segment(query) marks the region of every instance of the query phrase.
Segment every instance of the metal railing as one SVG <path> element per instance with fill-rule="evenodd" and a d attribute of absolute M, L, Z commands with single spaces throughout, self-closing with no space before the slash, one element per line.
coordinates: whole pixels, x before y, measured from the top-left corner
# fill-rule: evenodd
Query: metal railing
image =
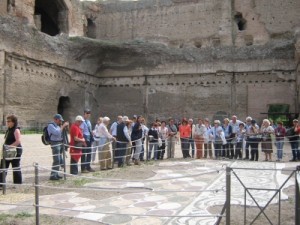
<path fill-rule="evenodd" d="M 283 188 L 292 177 L 295 176 L 295 225 L 300 224 L 300 170 L 300 166 L 297 166 L 295 170 L 284 170 L 291 172 L 286 180 L 277 188 L 255 188 L 247 187 L 235 171 L 236 170 L 277 170 L 277 171 L 282 169 L 276 169 L 242 168 L 236 168 L 226 167 L 226 200 L 224 206 L 222 210 L 221 215 L 225 214 L 226 220 L 226 225 L 230 225 L 231 223 L 231 179 L 232 173 L 234 176 L 242 186 L 244 189 L 244 225 L 246 225 L 247 208 L 246 201 L 247 194 L 249 195 L 259 210 L 259 212 L 253 220 L 248 224 L 253 224 L 258 218 L 262 213 L 270 224 L 273 224 L 269 217 L 265 212 L 266 209 L 277 195 L 279 196 L 278 207 L 278 224 L 281 224 L 281 193 Z M 250 190 L 255 190 L 270 191 L 275 192 L 264 207 L 261 207 L 254 197 L 251 193 Z M 220 217 L 216 223 L 217 225 L 221 223 L 222 216 Z"/>

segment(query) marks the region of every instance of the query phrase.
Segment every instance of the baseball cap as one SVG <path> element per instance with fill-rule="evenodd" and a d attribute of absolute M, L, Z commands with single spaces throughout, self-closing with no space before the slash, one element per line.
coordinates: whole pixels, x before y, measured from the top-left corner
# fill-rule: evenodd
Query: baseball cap
<path fill-rule="evenodd" d="M 87 108 L 87 109 L 84 110 L 84 113 L 91 113 L 91 110 Z"/>
<path fill-rule="evenodd" d="M 84 120 L 82 116 L 78 115 L 77 117 L 76 115 L 75 121 L 82 121 L 83 123 Z"/>
<path fill-rule="evenodd" d="M 55 114 L 53 118 L 56 119 L 60 119 L 58 120 L 64 121 L 63 117 L 61 117 L 63 116 L 59 114 Z"/>
<path fill-rule="evenodd" d="M 293 122 L 298 122 L 298 120 L 296 119 L 294 119 Z"/>

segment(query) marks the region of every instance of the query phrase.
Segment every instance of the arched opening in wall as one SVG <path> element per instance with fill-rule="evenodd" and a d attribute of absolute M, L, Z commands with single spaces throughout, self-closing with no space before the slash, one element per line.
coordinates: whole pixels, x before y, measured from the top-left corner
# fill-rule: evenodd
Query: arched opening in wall
<path fill-rule="evenodd" d="M 68 9 L 64 1 L 65 0 L 35 0 L 35 21 L 38 28 L 43 32 L 49 35 L 54 36 L 61 33 L 68 33 Z M 37 19 L 39 20 L 41 21 L 37 21 Z"/>
<path fill-rule="evenodd" d="M 96 37 L 96 25 L 94 21 L 95 20 L 93 20 L 89 18 L 87 18 L 87 30 L 86 35 L 87 37 L 95 39 Z"/>
<path fill-rule="evenodd" d="M 67 96 L 61 96 L 59 99 L 57 110 L 57 113 L 61 114 L 65 120 L 69 120 L 70 118 L 71 102 L 69 97 Z"/>
<path fill-rule="evenodd" d="M 246 30 L 246 26 L 247 22 L 243 17 L 242 13 L 238 12 L 237 11 L 234 17 L 234 19 L 237 25 L 238 29 L 239 30 L 241 31 Z"/>

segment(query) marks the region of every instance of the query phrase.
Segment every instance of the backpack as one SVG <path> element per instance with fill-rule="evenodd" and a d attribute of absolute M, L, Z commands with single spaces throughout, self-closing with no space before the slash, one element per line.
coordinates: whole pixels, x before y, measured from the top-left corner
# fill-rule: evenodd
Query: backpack
<path fill-rule="evenodd" d="M 290 140 L 296 139 L 295 138 L 295 136 L 296 134 L 294 130 L 296 128 L 293 127 L 288 129 L 287 129 L 286 133 L 286 137 Z"/>
<path fill-rule="evenodd" d="M 49 124 L 43 128 L 41 139 L 43 144 L 45 145 L 49 145 L 50 143 L 50 136 L 48 132 L 48 129 L 47 129 L 49 125 Z"/>

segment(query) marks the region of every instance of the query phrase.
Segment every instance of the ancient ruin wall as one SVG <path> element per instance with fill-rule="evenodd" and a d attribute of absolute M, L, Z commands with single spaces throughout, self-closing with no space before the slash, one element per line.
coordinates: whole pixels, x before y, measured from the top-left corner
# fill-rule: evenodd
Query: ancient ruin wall
<path fill-rule="evenodd" d="M 181 47 L 188 46 L 201 47 L 221 45 L 233 45 L 242 46 L 256 44 L 262 45 L 275 38 L 291 39 L 297 27 L 300 23 L 300 19 L 298 15 L 300 8 L 300 1 L 296 0 L 276 0 L 272 1 L 266 0 L 198 0 L 188 1 L 162 0 L 158 1 L 144 0 L 134 2 L 119 2 L 111 3 L 107 2 L 93 3 L 88 3 L 85 9 L 85 15 L 95 22 L 96 38 L 100 39 L 115 40 L 121 40 L 144 39 L 168 44 L 170 46 Z M 243 22 L 238 25 L 241 20 Z"/>
<path fill-rule="evenodd" d="M 87 16 L 92 15 L 95 17 L 94 21 L 96 25 L 96 36 L 98 39 L 117 40 L 121 40 L 144 39 L 159 42 L 166 43 L 171 46 L 182 47 L 185 45 L 196 46 L 196 47 L 217 45 L 221 43 L 228 46 L 232 43 L 231 38 L 231 2 L 227 0 L 178 1 L 165 0 L 159 1 L 153 1 L 144 1 L 110 4 L 97 5 L 100 8 L 99 13 L 92 13 L 90 8 L 86 12 Z"/>
<path fill-rule="evenodd" d="M 220 116 L 236 114 L 243 119 L 249 114 L 259 120 L 265 117 L 261 112 L 267 112 L 269 104 L 291 104 L 291 112 L 296 112 L 299 99 L 298 94 L 299 59 L 295 61 L 293 43 L 286 43 L 286 39 L 291 38 L 283 34 L 273 36 L 269 33 L 283 33 L 281 31 L 268 28 L 260 19 L 256 28 L 261 39 L 248 27 L 245 31 L 230 30 L 230 34 L 226 31 L 220 39 L 214 37 L 207 39 L 205 32 L 200 32 L 200 44 L 193 39 L 196 32 L 187 30 L 188 41 L 184 43 L 180 41 L 184 34 L 165 27 L 166 33 L 175 38 L 174 42 L 164 38 L 152 39 L 183 48 L 178 49 L 141 42 L 113 43 L 87 39 L 69 39 L 63 35 L 52 37 L 39 32 L 26 20 L 27 10 L 20 10 L 25 17 L 19 16 L 12 18 L 1 19 L 0 42 L 0 113 L 4 124 L 4 116 L 11 112 L 19 114 L 22 125 L 34 125 L 34 123 L 43 123 L 58 111 L 60 97 L 68 98 L 69 102 L 64 107 L 63 116 L 72 120 L 77 114 L 81 114 L 85 106 L 93 109 L 93 122 L 100 115 L 107 115 L 114 119 L 117 114 L 142 114 L 147 116 L 151 122 L 155 117 L 164 118 L 173 116 L 179 119 L 183 116 L 191 117 L 206 116 L 212 119 Z M 161 7 L 154 11 L 152 4 L 145 7 L 136 2 L 137 12 L 132 12 L 135 18 L 148 11 L 147 15 L 154 14 L 158 17 L 162 7 L 167 13 L 169 9 L 181 12 L 192 10 L 191 5 L 208 4 L 207 9 L 213 10 L 212 4 L 220 6 L 219 1 L 176 1 L 160 0 Z M 262 44 L 270 38 L 282 40 L 272 45 L 242 47 L 244 48 L 222 48 L 222 45 L 231 42 L 231 37 L 235 38 L 236 45 L 244 46 L 251 42 L 251 34 L 254 42 Z M 106 6 L 98 9 L 107 16 L 111 13 L 119 13 L 118 10 Z M 221 8 L 227 8 L 221 17 L 233 13 L 228 3 L 231 1 L 222 1 Z M 247 8 L 239 8 L 239 11 L 248 22 L 251 17 Z M 186 14 L 183 20 L 193 22 L 194 17 L 189 18 Z M 296 56 L 299 55 L 299 44 L 296 44 Z M 96 16 L 98 8 L 90 7 Z M 243 7 L 255 7 L 244 2 Z M 215 46 L 205 50 L 202 46 Z M 16 1 L 16 7 L 23 6 Z M 256 18 L 262 18 L 256 12 Z M 217 26 L 211 26 L 217 32 Z M 235 9 L 242 6 L 235 5 Z"/>

